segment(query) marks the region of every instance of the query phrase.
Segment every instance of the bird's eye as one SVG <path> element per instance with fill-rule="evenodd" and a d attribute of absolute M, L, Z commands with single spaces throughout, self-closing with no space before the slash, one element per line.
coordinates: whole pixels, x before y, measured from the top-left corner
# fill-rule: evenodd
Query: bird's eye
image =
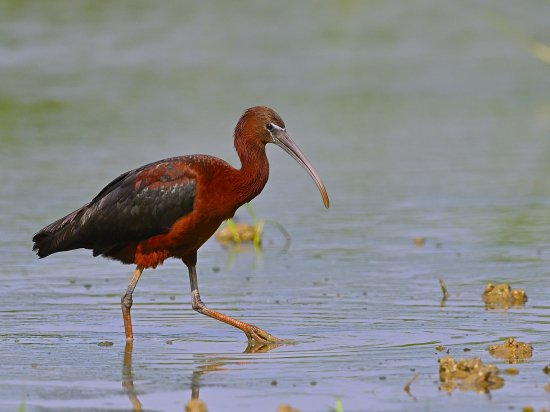
<path fill-rule="evenodd" d="M 266 126 L 265 126 L 268 131 L 273 131 L 274 129 L 274 125 L 271 123 L 267 123 Z"/>

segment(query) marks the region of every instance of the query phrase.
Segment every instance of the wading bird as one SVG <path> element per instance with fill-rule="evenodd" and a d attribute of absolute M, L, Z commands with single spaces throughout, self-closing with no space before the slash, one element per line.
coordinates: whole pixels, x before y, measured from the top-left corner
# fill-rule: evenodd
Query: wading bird
<path fill-rule="evenodd" d="M 284 122 L 275 111 L 267 107 L 259 106 L 247 109 L 237 123 L 234 133 L 234 144 L 242 166 L 238 170 L 219 158 L 206 155 L 189 155 L 161 160 L 124 173 L 103 188 L 95 198 L 77 210 L 47 226 L 33 236 L 34 248 L 40 258 L 59 252 L 81 248 L 92 249 L 94 257 L 100 255 L 128 264 L 135 264 L 136 268 L 121 299 L 121 305 L 127 342 L 134 340 L 130 313 L 133 291 L 144 269 L 154 268 L 170 257 L 181 259 L 188 269 L 191 289 L 192 308 L 196 311 L 242 330 L 248 338 L 249 345 L 282 342 L 262 329 L 207 308 L 200 298 L 196 270 L 197 250 L 212 236 L 223 221 L 232 217 L 238 208 L 258 195 L 268 180 L 269 166 L 265 148 L 267 143 L 273 143 L 282 148 L 306 170 L 319 188 L 325 207 L 329 207 L 328 194 L 321 180 L 309 162 L 287 133 Z"/>

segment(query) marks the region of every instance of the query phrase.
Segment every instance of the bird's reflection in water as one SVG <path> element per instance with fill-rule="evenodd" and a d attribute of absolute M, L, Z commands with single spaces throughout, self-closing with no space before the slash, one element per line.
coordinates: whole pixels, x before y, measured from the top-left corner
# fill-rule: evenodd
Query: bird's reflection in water
<path fill-rule="evenodd" d="M 236 259 L 239 254 L 254 252 L 254 262 L 252 268 L 254 270 L 262 266 L 263 259 L 262 250 L 260 246 L 254 245 L 251 243 L 241 243 L 237 244 L 232 244 L 226 247 L 227 253 L 227 258 L 226 267 L 231 268 L 234 264 Z"/>
<path fill-rule="evenodd" d="M 191 382 L 191 400 L 186 404 L 185 411 L 192 412 L 207 412 L 206 405 L 199 399 L 199 395 L 202 376 L 207 373 L 225 370 L 224 366 L 228 364 L 243 364 L 252 363 L 252 360 L 236 361 L 233 359 L 221 357 L 214 357 L 209 359 L 203 364 L 195 368 L 192 373 Z M 132 365 L 133 343 L 127 342 L 125 348 L 123 359 L 122 372 L 122 386 L 127 395 L 132 407 L 132 411 L 142 411 L 142 405 L 137 395 L 134 385 L 134 379 Z M 242 353 L 265 353 L 282 345 L 281 344 L 267 343 L 266 344 L 248 345 Z"/>
<path fill-rule="evenodd" d="M 126 342 L 126 344 L 123 358 L 122 375 L 122 386 L 128 397 L 132 405 L 132 411 L 142 411 L 142 406 L 136 394 L 133 381 L 132 362 L 133 342 Z"/>

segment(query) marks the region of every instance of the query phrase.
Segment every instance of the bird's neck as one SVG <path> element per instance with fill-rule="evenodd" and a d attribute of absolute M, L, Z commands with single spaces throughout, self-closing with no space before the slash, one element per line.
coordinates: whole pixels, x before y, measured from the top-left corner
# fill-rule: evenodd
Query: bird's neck
<path fill-rule="evenodd" d="M 237 197 L 240 205 L 249 202 L 261 192 L 267 182 L 269 175 L 269 166 L 264 144 L 254 146 L 240 147 L 236 144 L 236 149 L 241 162 L 241 168 L 237 170 L 237 177 L 236 181 Z"/>

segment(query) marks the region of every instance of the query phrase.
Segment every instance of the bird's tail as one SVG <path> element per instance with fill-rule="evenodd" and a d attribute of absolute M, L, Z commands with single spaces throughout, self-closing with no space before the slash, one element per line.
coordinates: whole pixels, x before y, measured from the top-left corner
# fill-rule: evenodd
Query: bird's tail
<path fill-rule="evenodd" d="M 88 204 L 45 227 L 35 234 L 32 239 L 34 243 L 33 250 L 37 252 L 37 255 L 41 258 L 45 257 L 57 252 L 75 249 L 82 247 L 79 240 L 78 231 L 81 224 L 81 217 L 88 207 Z"/>

